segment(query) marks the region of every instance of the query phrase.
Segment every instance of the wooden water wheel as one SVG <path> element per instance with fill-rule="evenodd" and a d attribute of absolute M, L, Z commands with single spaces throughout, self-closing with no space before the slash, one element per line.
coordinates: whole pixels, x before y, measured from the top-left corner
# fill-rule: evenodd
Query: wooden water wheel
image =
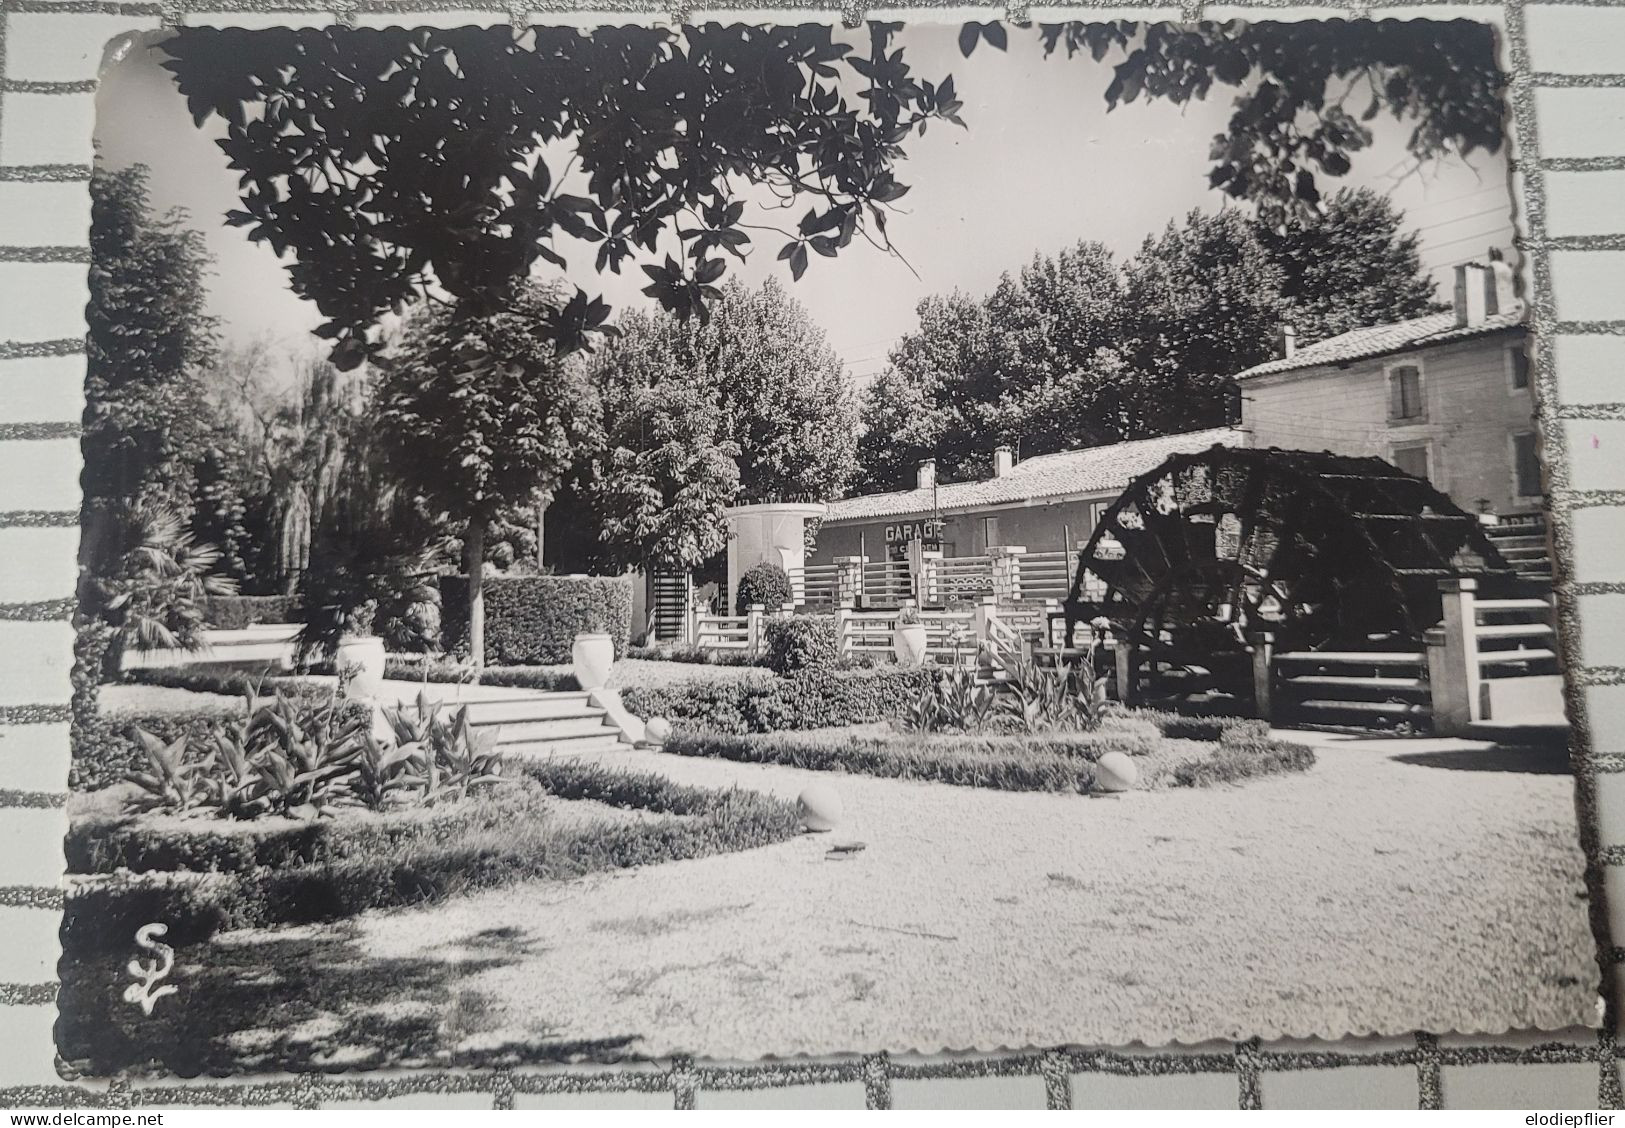
<path fill-rule="evenodd" d="M 1293 649 L 1368 645 L 1373 639 L 1416 638 L 1440 620 L 1439 581 L 1455 577 L 1474 577 L 1490 592 L 1516 585 L 1516 574 L 1487 539 L 1479 522 L 1428 483 L 1381 460 L 1312 452 L 1215 446 L 1204 452 L 1176 456 L 1132 482 L 1103 516 L 1083 551 L 1065 608 L 1069 640 L 1079 622 L 1104 617 L 1115 635 L 1169 668 L 1200 669 L 1219 681 L 1237 681 L 1249 634 L 1266 630 Z"/>

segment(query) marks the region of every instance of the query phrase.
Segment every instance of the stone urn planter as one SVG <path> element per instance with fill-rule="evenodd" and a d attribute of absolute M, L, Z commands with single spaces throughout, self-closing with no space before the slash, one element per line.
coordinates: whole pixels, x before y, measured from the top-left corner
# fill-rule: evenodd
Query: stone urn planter
<path fill-rule="evenodd" d="M 349 685 L 350 696 L 373 700 L 382 692 L 386 656 L 384 640 L 375 636 L 345 635 L 338 643 L 335 658 L 335 667 L 341 671 L 354 671 Z"/>
<path fill-rule="evenodd" d="M 590 691 L 605 688 L 614 660 L 614 649 L 612 637 L 608 633 L 584 632 L 576 635 L 573 643 L 572 654 L 573 673 L 581 689 Z"/>
<path fill-rule="evenodd" d="M 918 612 L 912 608 L 905 608 L 899 616 L 893 635 L 893 653 L 898 664 L 906 668 L 916 668 L 923 664 L 927 648 L 926 628 L 920 620 Z"/>

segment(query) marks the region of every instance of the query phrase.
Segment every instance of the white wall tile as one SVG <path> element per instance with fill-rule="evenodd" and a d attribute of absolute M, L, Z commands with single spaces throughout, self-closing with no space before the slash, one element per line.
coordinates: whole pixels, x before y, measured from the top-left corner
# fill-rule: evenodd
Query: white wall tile
<path fill-rule="evenodd" d="M 1535 3 L 1525 6 L 1525 19 L 1532 65 L 1536 71 L 1578 74 L 1603 73 L 1625 73 L 1625 10 Z"/>
<path fill-rule="evenodd" d="M 7 18 L 6 76 L 10 79 L 63 82 L 87 81 L 96 78 L 106 45 L 114 38 L 129 32 L 156 29 L 160 22 L 156 15 L 142 16 L 95 13 L 37 13 L 11 12 Z"/>
<path fill-rule="evenodd" d="M 0 512 L 8 510 L 45 510 L 78 511 L 81 501 L 79 481 L 82 460 L 78 439 L 67 438 L 47 440 L 20 440 L 0 441 Z"/>
<path fill-rule="evenodd" d="M 89 165 L 93 155 L 94 100 L 92 94 L 72 95 L 13 93 L 3 94 L 3 128 L 0 132 L 0 164 L 11 165 L 62 164 Z"/>
<path fill-rule="evenodd" d="M 1625 90 L 1585 88 L 1543 88 L 1536 91 L 1535 101 L 1541 153 L 1545 157 L 1592 157 L 1625 155 Z"/>
<path fill-rule="evenodd" d="M 0 603 L 36 602 L 68 598 L 74 594 L 77 578 L 77 553 L 80 533 L 77 527 L 47 528 L 0 528 Z"/>
<path fill-rule="evenodd" d="M 22 791 L 57 793 L 66 790 L 68 774 L 70 738 L 69 727 L 67 723 L 0 725 L 0 788 Z"/>
<path fill-rule="evenodd" d="M 87 246 L 90 222 L 90 198 L 87 183 L 83 181 L 50 182 L 0 181 L 0 245 L 19 246 Z"/>
<path fill-rule="evenodd" d="M 89 299 L 88 266 L 82 263 L 48 263 L 0 262 L 0 292 L 7 296 L 0 306 L 0 341 L 26 342 L 65 339 L 83 339 L 85 335 L 85 309 Z M 0 136 L 0 141 L 11 132 L 8 127 Z"/>
<path fill-rule="evenodd" d="M 67 622 L 0 622 L 0 706 L 67 704 L 71 697 L 69 679 L 72 663 L 73 628 Z"/>

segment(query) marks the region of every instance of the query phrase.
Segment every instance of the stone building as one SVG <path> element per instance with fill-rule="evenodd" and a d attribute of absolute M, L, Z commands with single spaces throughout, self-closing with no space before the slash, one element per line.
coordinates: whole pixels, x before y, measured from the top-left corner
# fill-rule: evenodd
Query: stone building
<path fill-rule="evenodd" d="M 1238 374 L 1243 426 L 1253 445 L 1380 457 L 1407 472 L 1426 478 L 1465 509 L 1505 516 L 1538 512 L 1543 494 L 1522 303 L 1515 297 L 1510 268 L 1500 262 L 1458 266 L 1452 310 L 1396 323 L 1359 329 L 1296 349 L 1290 329 L 1284 332 L 1280 357 Z"/>

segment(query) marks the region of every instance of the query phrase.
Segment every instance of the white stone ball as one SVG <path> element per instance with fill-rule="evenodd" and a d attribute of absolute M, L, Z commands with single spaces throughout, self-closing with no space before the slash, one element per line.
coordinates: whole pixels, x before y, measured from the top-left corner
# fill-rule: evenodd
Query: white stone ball
<path fill-rule="evenodd" d="M 801 791 L 797 801 L 798 814 L 805 829 L 815 832 L 826 832 L 831 830 L 840 822 L 843 811 L 841 799 L 836 791 L 827 784 L 815 783 Z"/>
<path fill-rule="evenodd" d="M 1130 790 L 1138 780 L 1138 768 L 1133 759 L 1125 753 L 1113 751 L 1101 756 L 1095 766 L 1095 779 L 1097 790 L 1108 793 L 1118 793 Z"/>
<path fill-rule="evenodd" d="M 671 723 L 663 717 L 657 716 L 648 719 L 644 727 L 645 738 L 650 742 L 658 746 L 663 746 L 671 737 L 673 730 Z"/>

